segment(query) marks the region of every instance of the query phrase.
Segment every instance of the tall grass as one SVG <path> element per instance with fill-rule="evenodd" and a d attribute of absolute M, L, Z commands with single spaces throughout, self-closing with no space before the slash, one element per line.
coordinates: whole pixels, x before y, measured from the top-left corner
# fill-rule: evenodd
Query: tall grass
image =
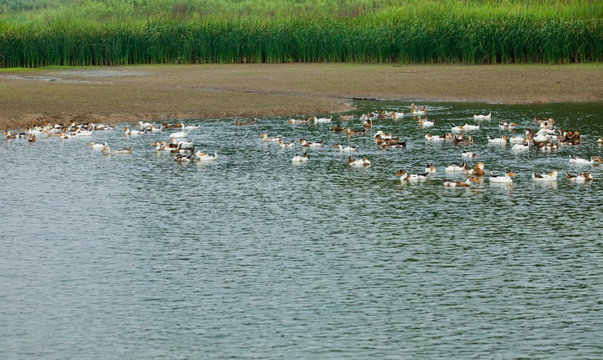
<path fill-rule="evenodd" d="M 563 2 L 541 1 L 530 7 L 521 2 L 501 1 L 464 2 L 460 1 L 430 2 L 408 1 L 405 6 L 394 6 L 395 1 L 387 1 L 385 6 L 371 11 L 348 7 L 344 10 L 358 16 L 301 16 L 297 17 L 276 15 L 266 18 L 259 16 L 264 10 L 239 7 L 239 11 L 249 11 L 252 15 L 242 17 L 227 15 L 220 17 L 209 15 L 202 17 L 192 15 L 164 17 L 150 16 L 144 19 L 135 16 L 129 21 L 87 21 L 84 15 L 58 21 L 0 21 L 0 67 L 32 67 L 56 65 L 109 65 L 154 63 L 343 62 L 392 63 L 461 63 L 465 64 L 598 62 L 603 60 L 602 4 L 587 1 Z M 365 9 L 371 6 L 370 0 L 355 0 L 354 4 Z M 291 2 L 272 0 L 267 4 L 280 4 L 286 8 Z M 242 1 L 250 6 L 259 2 Z M 296 5 L 306 5 L 308 1 L 299 1 Z M 161 3 L 166 0 L 147 0 Z M 324 5 L 334 3 L 323 0 Z M 555 6 L 538 6 L 542 3 Z M 225 2 L 236 9 L 232 2 Z"/>

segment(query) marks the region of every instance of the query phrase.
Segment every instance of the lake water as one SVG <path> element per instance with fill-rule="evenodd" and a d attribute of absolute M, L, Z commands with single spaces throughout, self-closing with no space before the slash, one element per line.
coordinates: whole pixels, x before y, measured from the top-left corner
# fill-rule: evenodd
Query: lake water
<path fill-rule="evenodd" d="M 603 134 L 603 104 L 577 104 L 516 106 L 457 103 L 426 103 L 434 128 L 421 129 L 412 116 L 397 120 L 377 120 L 367 136 L 350 137 L 329 132 L 329 125 L 289 125 L 286 118 L 257 119 L 254 126 L 233 126 L 234 119 L 190 120 L 184 124 L 202 124 L 189 135 L 198 150 L 219 154 L 216 163 L 175 164 L 172 154 L 156 154 L 150 143 L 168 138 L 169 130 L 130 138 L 117 129 L 75 139 L 41 138 L 33 145 L 24 140 L 0 141 L 0 359 L 128 358 L 214 359 L 342 359 L 558 358 L 587 359 L 603 358 L 603 166 L 569 164 L 569 156 L 603 155 L 603 148 L 594 141 Z M 531 150 L 517 155 L 507 147 L 487 145 L 486 135 L 500 137 L 499 120 L 515 121 L 519 128 L 538 128 L 533 117 L 554 117 L 558 127 L 582 132 L 584 144 L 547 153 Z M 441 177 L 465 178 L 443 172 L 450 162 L 462 162 L 461 149 L 473 150 L 489 171 L 501 173 L 510 168 L 516 175 L 512 186 L 491 184 L 486 178 L 468 188 L 444 188 Z M 472 114 L 493 114 L 474 135 L 476 144 L 470 147 L 426 143 L 424 133 L 443 135 L 454 124 L 475 123 Z M 310 161 L 296 166 L 290 161 L 301 149 L 282 150 L 259 139 L 261 133 L 293 140 L 325 141 L 325 147 L 308 150 Z M 379 150 L 371 137 L 379 129 L 409 140 L 406 150 Z M 401 185 L 395 174 L 401 169 L 420 174 L 428 161 L 438 169 L 431 182 Z M 406 103 L 358 102 L 351 128 L 361 128 L 358 116 L 372 110 L 408 110 Z M 332 148 L 338 143 L 360 146 L 354 158 L 367 157 L 373 164 L 367 168 L 348 168 L 347 155 Z M 89 141 L 108 142 L 115 149 L 132 145 L 133 154 L 105 156 L 88 148 Z M 565 171 L 593 173 L 592 183 L 574 185 L 565 180 Z M 557 168 L 560 178 L 552 184 L 533 183 L 531 172 L 546 173 Z"/>

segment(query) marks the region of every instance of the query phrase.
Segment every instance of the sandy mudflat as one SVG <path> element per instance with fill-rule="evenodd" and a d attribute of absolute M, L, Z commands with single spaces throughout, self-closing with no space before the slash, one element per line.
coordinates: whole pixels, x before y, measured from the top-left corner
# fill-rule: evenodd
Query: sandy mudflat
<path fill-rule="evenodd" d="M 507 103 L 603 102 L 603 64 L 551 65 L 502 65 L 480 66 L 452 65 L 373 65 L 351 64 L 236 64 L 232 65 L 155 65 L 112 67 L 54 68 L 26 70 L 0 70 L 0 129 L 16 129 L 46 121 L 61 122 L 69 120 L 118 123 L 143 119 L 147 120 L 232 117 L 289 116 L 305 116 L 350 111 L 353 99 L 375 99 L 409 101 L 461 101 Z"/>

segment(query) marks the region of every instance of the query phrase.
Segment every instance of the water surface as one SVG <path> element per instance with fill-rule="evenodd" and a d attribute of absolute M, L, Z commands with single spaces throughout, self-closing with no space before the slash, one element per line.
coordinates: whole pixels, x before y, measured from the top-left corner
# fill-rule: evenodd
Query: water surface
<path fill-rule="evenodd" d="M 0 357 L 7 359 L 34 358 L 333 358 L 560 358 L 587 359 L 602 358 L 603 312 L 603 175 L 600 166 L 569 165 L 569 154 L 585 158 L 603 153 L 594 140 L 603 134 L 603 104 L 506 106 L 489 104 L 427 103 L 434 128 L 421 129 L 412 116 L 397 120 L 377 120 L 367 136 L 350 137 L 329 132 L 329 125 L 289 125 L 286 118 L 257 118 L 255 126 L 235 127 L 234 119 L 190 120 L 185 123 L 202 125 L 190 135 L 199 150 L 220 155 L 216 163 L 175 164 L 172 155 L 154 153 L 151 142 L 168 139 L 169 131 L 128 138 L 118 129 L 75 139 L 40 138 L 34 145 L 22 140 L 0 141 L 0 303 Z M 546 154 L 533 150 L 516 155 L 507 147 L 486 145 L 486 136 L 513 135 L 498 128 L 499 120 L 515 121 L 520 129 L 537 127 L 532 118 L 551 116 L 561 128 L 581 131 L 585 143 Z M 461 149 L 473 150 L 486 165 L 486 170 L 501 173 L 510 168 L 516 175 L 512 186 L 490 184 L 486 178 L 468 189 L 444 189 L 441 177 L 465 178 L 443 172 L 449 162 L 462 162 Z M 425 143 L 424 134 L 444 134 L 454 124 L 474 123 L 472 114 L 493 114 L 474 135 L 477 144 L 471 147 Z M 259 139 L 261 132 L 291 140 L 326 141 L 323 148 L 308 150 L 310 162 L 296 166 L 289 160 L 302 149 L 282 150 Z M 418 174 L 428 162 L 436 165 L 435 179 L 421 184 L 401 185 L 395 175 L 400 168 Z M 371 137 L 379 129 L 409 140 L 406 150 L 379 150 Z M 372 110 L 407 110 L 407 103 L 359 102 L 351 128 L 361 128 L 358 116 Z M 360 146 L 354 158 L 367 157 L 373 164 L 365 169 L 348 168 L 346 155 L 332 148 L 338 143 Z M 88 141 L 109 142 L 112 148 L 133 146 L 133 154 L 105 156 L 88 148 Z M 535 184 L 530 177 L 533 170 L 543 173 L 557 168 L 560 180 L 552 184 Z M 565 172 L 591 171 L 595 179 L 591 184 L 571 184 L 564 179 Z"/>

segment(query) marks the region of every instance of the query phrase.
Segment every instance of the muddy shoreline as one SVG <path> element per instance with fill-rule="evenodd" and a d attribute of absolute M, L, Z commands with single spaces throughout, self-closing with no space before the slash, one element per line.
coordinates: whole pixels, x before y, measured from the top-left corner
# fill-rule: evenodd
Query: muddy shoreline
<path fill-rule="evenodd" d="M 16 129 L 45 122 L 88 121 L 110 123 L 201 118 L 284 116 L 305 116 L 350 111 L 354 100 L 364 99 L 408 101 L 463 101 L 510 104 L 590 102 L 603 102 L 603 64 L 543 65 L 503 65 L 481 66 L 451 65 L 373 65 L 351 64 L 251 64 L 213 65 L 155 65 L 112 67 L 54 68 L 22 70 L 5 69 L 0 72 L 0 129 Z"/>

